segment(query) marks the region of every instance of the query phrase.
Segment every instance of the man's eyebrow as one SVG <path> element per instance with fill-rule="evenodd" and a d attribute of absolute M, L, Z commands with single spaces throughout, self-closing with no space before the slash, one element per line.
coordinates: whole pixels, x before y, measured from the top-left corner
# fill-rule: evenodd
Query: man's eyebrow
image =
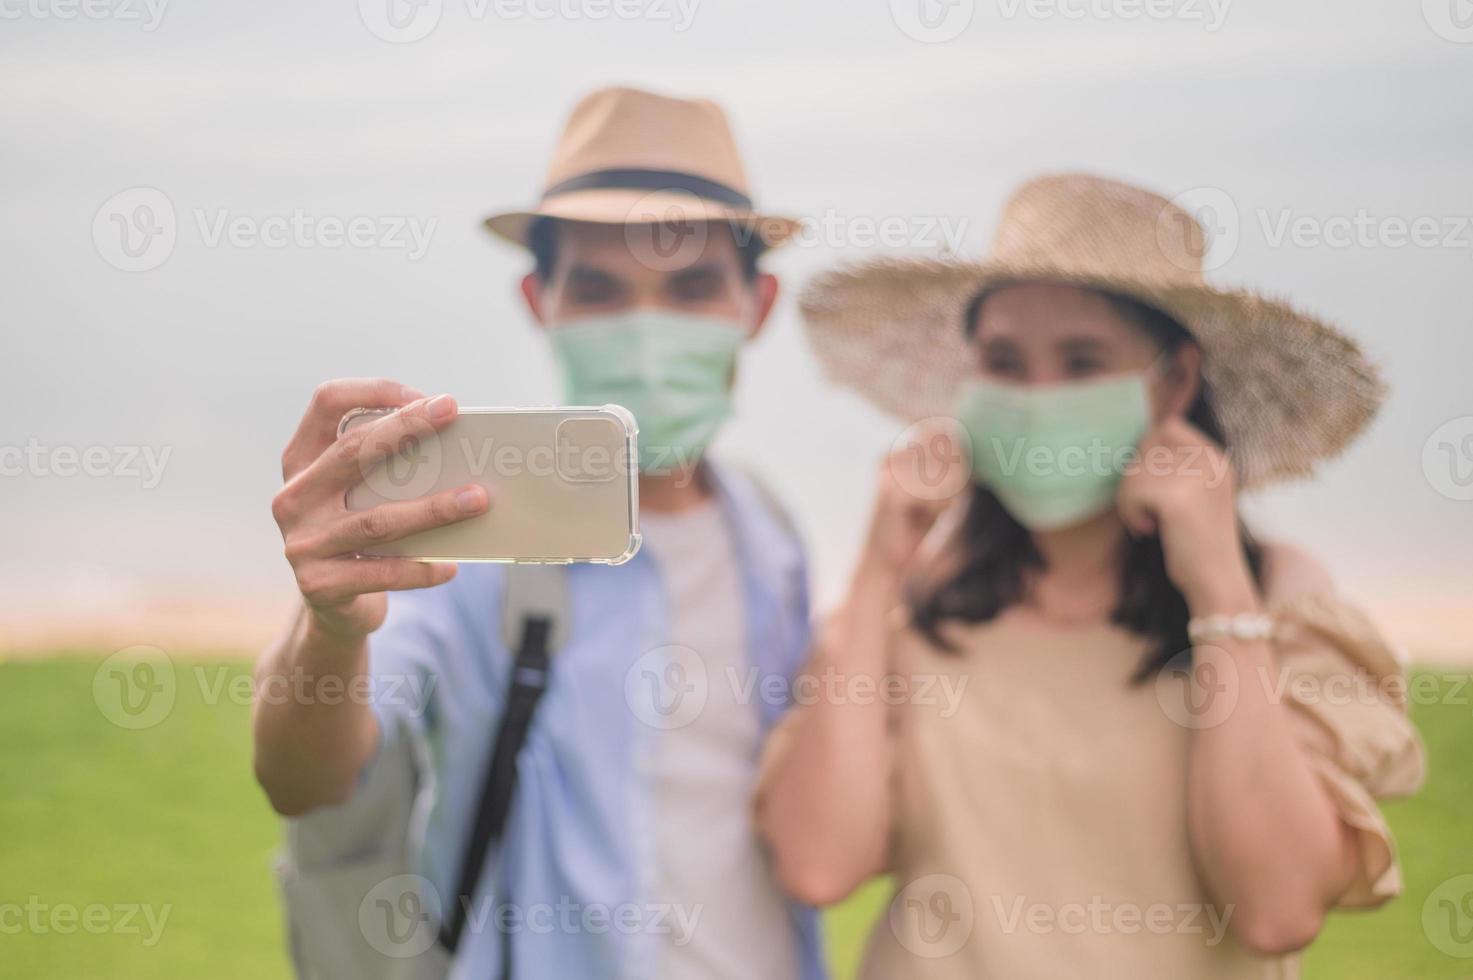
<path fill-rule="evenodd" d="M 1067 338 L 1059 342 L 1060 349 L 1073 353 L 1093 353 L 1102 349 L 1106 346 L 1099 338 L 1088 336 L 1076 336 Z"/>
<path fill-rule="evenodd" d="M 612 282 L 616 281 L 616 277 L 604 270 L 593 266 L 581 263 L 574 263 L 569 267 L 568 274 L 569 279 L 595 280 Z"/>
<path fill-rule="evenodd" d="M 713 260 L 696 263 L 672 273 L 673 278 L 692 278 L 713 276 L 719 278 L 725 276 L 725 271 L 721 263 Z"/>

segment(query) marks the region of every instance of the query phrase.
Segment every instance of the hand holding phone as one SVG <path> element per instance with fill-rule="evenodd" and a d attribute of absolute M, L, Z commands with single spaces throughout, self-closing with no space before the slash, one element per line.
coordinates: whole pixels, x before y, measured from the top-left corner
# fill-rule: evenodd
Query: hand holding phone
<path fill-rule="evenodd" d="M 283 457 L 284 484 L 272 505 L 300 591 L 321 624 L 344 636 L 365 636 L 381 624 L 386 613 L 385 592 L 439 585 L 455 575 L 454 561 L 622 563 L 633 555 L 639 546 L 635 425 L 632 415 L 621 407 L 460 409 L 447 394 L 432 398 L 387 379 L 344 379 L 320 386 Z"/>
<path fill-rule="evenodd" d="M 346 506 L 346 494 L 380 458 L 377 447 L 403 444 L 405 439 L 441 430 L 455 420 L 458 406 L 447 394 L 432 398 L 389 379 L 340 379 L 320 385 L 282 457 L 284 484 L 272 500 L 272 513 L 282 533 L 285 554 L 305 602 L 322 628 L 342 637 L 366 636 L 382 624 L 387 608 L 385 592 L 430 587 L 447 581 L 455 575 L 455 565 L 422 563 L 405 558 L 357 559 L 359 553 L 409 534 L 462 521 L 486 512 L 490 503 L 485 488 L 474 484 L 445 488 L 432 495 L 352 513 Z M 344 413 L 366 406 L 391 412 L 350 434 L 339 433 Z"/>

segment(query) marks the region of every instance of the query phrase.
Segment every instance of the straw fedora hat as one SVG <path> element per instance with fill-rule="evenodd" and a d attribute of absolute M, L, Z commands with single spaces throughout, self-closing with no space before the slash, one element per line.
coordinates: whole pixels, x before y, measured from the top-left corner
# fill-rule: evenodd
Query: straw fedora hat
<path fill-rule="evenodd" d="M 806 285 L 799 300 L 810 341 L 828 376 L 855 389 L 883 409 L 908 421 L 951 412 L 958 387 L 976 360 L 964 337 L 964 311 L 980 293 L 1010 283 L 1043 281 L 1097 289 L 1134 298 L 1169 314 L 1190 332 L 1203 351 L 1203 372 L 1231 450 L 1240 484 L 1246 487 L 1309 474 L 1316 462 L 1336 455 L 1363 429 L 1376 412 L 1385 390 L 1377 372 L 1354 341 L 1319 319 L 1252 291 L 1215 288 L 1205 283 L 1201 266 L 1207 238 L 1198 222 L 1183 209 L 1150 191 L 1090 175 L 1058 175 L 1038 178 L 1017 189 L 1004 208 L 991 256 L 978 262 L 951 258 L 879 259 L 819 274 Z"/>
<path fill-rule="evenodd" d="M 497 213 L 484 221 L 491 233 L 526 247 L 531 226 L 539 218 L 623 225 L 695 221 L 728 221 L 755 234 L 769 248 L 783 243 L 800 227 L 796 219 L 756 212 L 737 147 L 723 110 L 710 100 L 673 98 L 631 88 L 610 87 L 589 94 L 575 106 L 556 147 L 546 175 L 540 201 L 534 208 Z"/>

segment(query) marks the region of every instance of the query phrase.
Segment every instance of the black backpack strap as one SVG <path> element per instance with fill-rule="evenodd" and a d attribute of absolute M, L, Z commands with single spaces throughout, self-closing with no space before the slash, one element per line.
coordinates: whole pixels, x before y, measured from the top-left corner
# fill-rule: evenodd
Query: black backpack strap
<path fill-rule="evenodd" d="M 439 940 L 452 955 L 457 950 L 489 851 L 502 837 L 515 789 L 517 759 L 547 684 L 551 654 L 561 643 L 561 629 L 567 617 L 564 572 L 562 567 L 521 565 L 507 569 L 503 630 L 519 629 L 506 702 L 487 769 L 470 836 L 462 858 L 453 904 L 447 908 Z M 510 942 L 507 936 L 502 943 L 502 978 L 510 975 Z"/>

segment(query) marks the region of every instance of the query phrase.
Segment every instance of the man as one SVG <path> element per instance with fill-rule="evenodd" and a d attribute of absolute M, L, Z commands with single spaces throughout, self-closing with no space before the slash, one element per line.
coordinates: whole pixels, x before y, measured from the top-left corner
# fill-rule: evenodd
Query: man
<path fill-rule="evenodd" d="M 489 230 L 530 250 L 535 264 L 521 286 L 532 316 L 547 332 L 571 404 L 624 403 L 639 421 L 642 550 L 623 566 L 568 565 L 566 633 L 518 758 L 516 790 L 505 831 L 480 868 L 451 976 L 483 978 L 821 978 L 815 915 L 782 897 L 756 839 L 749 804 L 762 739 L 785 706 L 769 692 L 783 688 L 802 662 L 809 635 L 805 570 L 798 542 L 765 496 L 745 477 L 704 461 L 703 451 L 727 412 L 738 348 L 758 332 L 774 304 L 778 282 L 757 267 L 760 253 L 791 235 L 797 223 L 756 213 L 724 114 L 715 104 L 608 88 L 577 105 L 556 150 L 539 207 L 489 218 Z M 292 690 L 293 678 L 383 681 L 369 698 L 257 698 L 254 722 L 257 777 L 294 832 L 342 842 L 376 824 L 383 802 L 365 789 L 406 743 L 424 747 L 435 789 L 418 861 L 424 879 L 449 914 L 507 695 L 512 657 L 499 622 L 508 567 L 353 559 L 374 544 L 495 509 L 479 487 L 349 515 L 342 504 L 346 486 L 360 478 L 357 445 L 336 436 L 342 413 L 361 406 L 399 409 L 375 425 L 388 445 L 417 425 L 444 428 L 457 408 L 448 395 L 428 399 L 391 381 L 346 380 L 321 386 L 283 457 L 285 484 L 272 503 L 305 605 L 288 636 L 260 659 L 257 690 Z M 386 694 L 391 689 L 428 692 L 426 702 Z"/>

